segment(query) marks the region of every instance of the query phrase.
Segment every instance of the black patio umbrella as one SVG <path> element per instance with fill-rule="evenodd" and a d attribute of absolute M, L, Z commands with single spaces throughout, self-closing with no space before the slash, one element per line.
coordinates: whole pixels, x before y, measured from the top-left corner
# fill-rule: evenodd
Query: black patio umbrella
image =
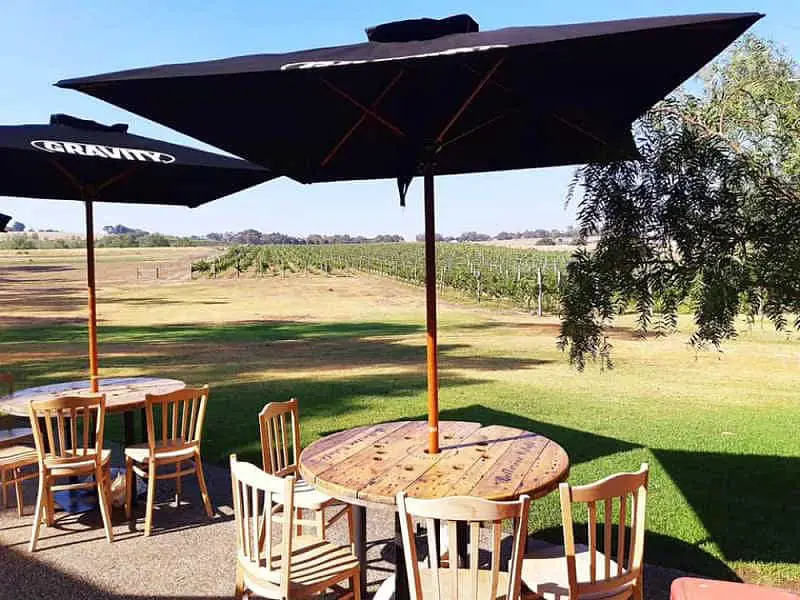
<path fill-rule="evenodd" d="M 127 133 L 127 125 L 119 124 L 109 126 L 65 115 L 53 115 L 49 124 L 0 126 L 0 195 L 49 199 L 80 200 L 85 201 L 86 223 L 88 307 L 89 311 L 89 358 L 92 389 L 97 392 L 98 376 L 97 359 L 93 221 L 93 201 L 175 205 L 194 207 L 271 179 L 275 176 L 262 167 L 237 159 Z"/>
<path fill-rule="evenodd" d="M 443 20 L 423 19 L 385 24 L 369 29 L 366 43 L 280 54 L 265 54 L 194 63 L 151 67 L 61 81 L 57 86 L 80 90 L 251 160 L 303 183 L 397 177 L 402 203 L 412 176 L 424 175 L 425 192 L 427 333 L 430 451 L 438 451 L 438 412 L 433 175 L 517 169 L 636 158 L 630 124 L 725 48 L 763 15 L 752 13 L 665 17 L 541 27 L 518 27 L 480 33 L 474 19 L 463 14 Z"/>

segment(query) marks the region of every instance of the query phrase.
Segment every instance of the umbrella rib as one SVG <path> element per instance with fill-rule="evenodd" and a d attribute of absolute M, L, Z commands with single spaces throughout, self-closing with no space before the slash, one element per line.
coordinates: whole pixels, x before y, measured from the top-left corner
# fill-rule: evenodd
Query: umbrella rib
<path fill-rule="evenodd" d="M 364 114 L 373 118 L 384 125 L 397 135 L 404 138 L 406 134 L 401 130 L 390 122 L 382 117 L 373 110 L 364 105 L 347 93 L 334 85 L 326 79 L 322 78 L 322 82 L 333 91 L 352 103 L 364 112 Z"/>
<path fill-rule="evenodd" d="M 137 171 L 137 167 L 133 166 L 109 179 L 95 188 L 95 193 L 98 194 L 105 189 L 129 177 Z"/>
<path fill-rule="evenodd" d="M 473 101 L 504 61 L 504 58 L 500 58 L 484 76 L 469 96 L 465 100 L 439 135 L 436 141 L 440 145 L 444 137 L 447 133 Z"/>
<path fill-rule="evenodd" d="M 589 137 L 594 140 L 603 145 L 608 145 L 607 141 L 589 131 L 570 121 L 564 117 L 556 113 L 552 113 L 552 116 L 557 120 L 563 124 L 580 133 Z"/>
<path fill-rule="evenodd" d="M 442 142 L 440 148 L 443 149 L 448 146 L 498 121 L 509 116 L 510 115 L 519 112 L 519 109 L 513 109 L 495 116 L 481 123 L 461 134 L 444 142 Z"/>
<path fill-rule="evenodd" d="M 356 123 L 349 129 L 323 160 L 320 166 L 324 167 L 329 163 L 342 146 L 352 135 L 355 131 L 367 118 L 367 114 L 363 113 Z M 369 108 L 375 111 L 378 105 L 404 74 L 406 70 L 400 70 L 387 86 L 373 102 Z"/>
<path fill-rule="evenodd" d="M 78 178 L 73 175 L 69 170 L 64 167 L 57 161 L 53 159 L 48 159 L 54 167 L 82 193 L 83 189 L 83 185 Z"/>

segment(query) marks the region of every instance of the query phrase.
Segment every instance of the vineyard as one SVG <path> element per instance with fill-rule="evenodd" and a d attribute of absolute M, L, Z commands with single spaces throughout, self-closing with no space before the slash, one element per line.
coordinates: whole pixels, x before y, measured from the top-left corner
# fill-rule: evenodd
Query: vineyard
<path fill-rule="evenodd" d="M 527 310 L 553 313 L 558 311 L 561 282 L 570 253 L 465 244 L 439 243 L 437 247 L 437 284 L 440 291 L 454 290 L 480 302 L 489 300 L 508 301 Z M 258 277 L 314 272 L 332 274 L 344 272 L 366 272 L 421 286 L 425 283 L 424 247 L 422 243 L 395 243 L 389 244 L 291 245 L 237 246 L 214 258 L 198 261 L 191 266 L 195 275 L 214 277 L 250 273 Z"/>

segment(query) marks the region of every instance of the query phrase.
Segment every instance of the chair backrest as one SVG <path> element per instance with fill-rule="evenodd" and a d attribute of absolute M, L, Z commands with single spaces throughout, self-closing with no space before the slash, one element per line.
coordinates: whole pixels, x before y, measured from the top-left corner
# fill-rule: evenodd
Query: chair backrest
<path fill-rule="evenodd" d="M 493 600 L 501 595 L 510 600 L 520 597 L 521 567 L 526 541 L 530 498 L 522 495 L 518 501 L 497 502 L 471 497 L 451 497 L 433 500 L 413 499 L 400 492 L 396 498 L 402 534 L 403 547 L 409 582 L 409 592 L 411 600 L 423 600 L 422 575 L 431 583 L 430 596 L 436 600 Z M 427 550 L 429 569 L 421 568 L 417 558 L 417 546 L 414 536 L 414 518 L 425 521 L 427 532 Z M 468 524 L 469 563 L 466 569 L 459 569 L 456 553 L 458 521 Z M 507 519 L 513 523 L 513 545 L 505 576 L 501 576 L 501 543 L 503 524 Z M 479 553 L 481 528 L 489 530 L 490 552 L 489 569 L 481 569 Z M 446 568 L 441 565 L 439 538 L 435 520 L 439 520 L 447 535 L 449 560 Z M 508 578 L 506 585 L 501 585 L 501 578 Z"/>
<path fill-rule="evenodd" d="M 297 474 L 297 463 L 300 450 L 299 412 L 298 401 L 294 398 L 285 402 L 274 402 L 266 404 L 259 414 L 259 419 L 263 469 L 267 472 L 280 477 Z"/>
<path fill-rule="evenodd" d="M 0 390 L 0 394 L 4 394 L 13 395 L 14 391 L 14 379 L 12 373 L 6 373 L 0 372 L 0 384 L 6 389 Z"/>
<path fill-rule="evenodd" d="M 99 394 L 88 396 L 67 396 L 44 400 L 32 400 L 29 404 L 29 415 L 40 465 L 55 466 L 66 468 L 75 463 L 84 463 L 90 455 L 99 466 L 101 461 L 103 442 L 105 411 L 105 395 Z"/>
<path fill-rule="evenodd" d="M 198 388 L 186 388 L 164 394 L 146 394 L 145 399 L 145 409 L 148 443 L 151 455 L 157 450 L 175 452 L 184 449 L 198 447 L 201 441 L 209 390 L 208 385 Z"/>
<path fill-rule="evenodd" d="M 570 598 L 577 599 L 594 594 L 609 594 L 623 591 L 640 582 L 644 545 L 645 513 L 649 468 L 644 462 L 638 472 L 616 474 L 589 485 L 573 487 L 566 483 L 560 484 L 560 493 Z M 573 525 L 573 503 L 587 504 L 588 512 L 589 581 L 578 581 L 577 574 Z M 602 545 L 598 539 L 598 511 L 602 516 Z M 613 516 L 617 515 L 616 537 L 613 534 Z M 598 565 L 600 555 L 604 564 Z M 602 501 L 602 512 L 597 508 Z M 629 518 L 631 527 L 628 533 Z"/>
<path fill-rule="evenodd" d="M 236 454 L 229 456 L 233 495 L 233 502 L 236 526 L 237 561 L 246 574 L 258 579 L 261 587 L 266 587 L 275 593 L 275 597 L 288 598 L 291 573 L 291 561 L 287 559 L 292 553 L 292 530 L 294 514 L 294 486 L 295 480 L 294 476 L 280 477 L 269 474 L 250 463 L 237 461 Z M 273 523 L 280 526 L 273 536 Z M 280 564 L 275 564 L 275 556 L 281 556 Z M 277 585 L 269 581 L 278 581 Z M 282 510 L 275 509 L 282 506 Z"/>

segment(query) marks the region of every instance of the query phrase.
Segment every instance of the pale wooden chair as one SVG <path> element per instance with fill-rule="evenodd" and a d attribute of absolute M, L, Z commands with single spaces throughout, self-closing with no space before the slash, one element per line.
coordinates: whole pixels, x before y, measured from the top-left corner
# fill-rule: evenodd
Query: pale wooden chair
<path fill-rule="evenodd" d="M 525 547 L 530 499 L 525 494 L 516 501 L 500 502 L 471 497 L 450 497 L 432 500 L 410 498 L 403 492 L 396 495 L 410 599 L 463 600 L 518 600 L 521 588 L 520 569 Z M 444 527 L 447 538 L 453 545 L 457 539 L 457 527 L 459 523 L 467 524 L 469 540 L 468 568 L 459 568 L 457 560 L 447 560 L 447 566 L 441 556 L 439 524 Z M 414 519 L 424 520 L 427 531 L 427 568 L 419 564 Z M 512 548 L 506 570 L 501 570 L 501 544 L 504 520 L 513 523 Z M 491 556 L 487 569 L 479 555 L 479 545 L 482 529 L 487 530 Z"/>
<path fill-rule="evenodd" d="M 325 538 L 327 528 L 345 515 L 352 524 L 352 510 L 351 506 L 322 493 L 301 478 L 298 472 L 298 459 L 301 451 L 299 421 L 299 402 L 294 398 L 284 402 L 274 402 L 266 404 L 259 414 L 259 420 L 263 470 L 279 477 L 291 476 L 295 477 L 294 497 L 295 521 L 299 535 L 303 527 L 314 527 L 321 540 Z M 325 520 L 325 508 L 340 507 L 329 519 Z M 313 512 L 313 519 L 304 519 L 301 514 L 303 510 Z M 355 542 L 351 537 L 350 542 Z"/>
<path fill-rule="evenodd" d="M 106 537 L 110 543 L 114 539 L 111 521 L 110 502 L 110 450 L 103 449 L 103 439 L 105 415 L 105 395 L 71 396 L 29 402 L 29 414 L 39 463 L 39 485 L 29 550 L 35 551 L 43 518 L 50 525 L 54 524 L 54 492 L 96 488 Z M 57 479 L 71 478 L 70 483 L 56 484 Z M 86 481 L 86 476 L 93 476 L 94 480 Z"/>
<path fill-rule="evenodd" d="M 9 418 L 8 423 L 4 423 L 0 429 L 0 494 L 3 508 L 9 508 L 9 500 L 8 487 L 14 484 L 16 496 L 18 516 L 23 516 L 24 506 L 22 483 L 26 480 L 38 477 L 38 455 L 33 445 L 33 433 L 30 428 L 22 427 L 16 427 L 15 421 Z M 14 389 L 14 379 L 12 373 L 0 373 L 0 395 L 6 394 L 13 395 Z M 29 467 L 36 467 L 32 471 Z"/>
<path fill-rule="evenodd" d="M 249 463 L 237 461 L 236 455 L 231 455 L 230 463 L 237 537 L 237 550 L 235 598 L 249 597 L 252 592 L 263 597 L 279 600 L 316 597 L 331 589 L 343 599 L 350 598 L 360 600 L 360 566 L 352 548 L 331 543 L 316 536 L 294 535 L 294 518 L 295 478 L 291 475 L 280 477 L 268 473 Z M 339 585 L 346 580 L 350 583 L 346 590 Z"/>
<path fill-rule="evenodd" d="M 200 388 L 187 388 L 161 395 L 147 394 L 145 398 L 145 411 L 148 442 L 126 447 L 124 452 L 126 463 L 126 493 L 125 510 L 128 521 L 132 518 L 132 499 L 135 482 L 134 474 L 146 479 L 148 483 L 144 530 L 144 535 L 149 536 L 152 529 L 152 518 L 156 481 L 170 479 L 176 480 L 176 506 L 180 501 L 182 477 L 194 475 L 197 479 L 206 513 L 209 518 L 213 517 L 213 511 L 204 476 L 201 457 L 201 441 L 209 390 L 207 385 Z M 156 425 L 156 411 L 158 407 L 160 427 Z"/>
<path fill-rule="evenodd" d="M 606 600 L 641 600 L 643 596 L 642 562 L 644 549 L 645 513 L 649 468 L 644 462 L 638 472 L 616 474 L 589 485 L 573 487 L 566 483 L 560 484 L 560 493 L 564 539 L 563 555 L 560 551 L 555 555 L 527 555 L 523 561 L 522 578 L 526 586 L 540 598 L 559 600 L 601 599 Z M 588 504 L 588 546 L 576 545 L 574 540 L 573 503 Z M 603 540 L 601 552 L 598 542 L 597 504 L 602 501 Z M 613 515 L 617 515 L 616 552 L 612 541 Z M 629 540 L 625 539 L 630 517 Z"/>

